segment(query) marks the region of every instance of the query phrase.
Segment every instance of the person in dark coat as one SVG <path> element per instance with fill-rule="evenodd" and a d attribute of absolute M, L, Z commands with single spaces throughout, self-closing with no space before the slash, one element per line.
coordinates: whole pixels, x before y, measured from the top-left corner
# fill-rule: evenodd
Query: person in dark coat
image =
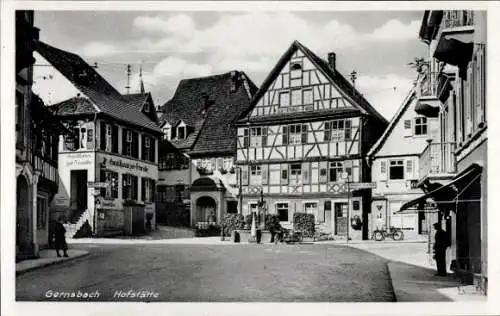
<path fill-rule="evenodd" d="M 436 276 L 447 276 L 446 267 L 446 248 L 449 247 L 449 241 L 447 233 L 441 229 L 441 226 L 438 222 L 433 225 L 436 231 L 435 235 L 434 252 L 434 258 L 436 262 L 437 267 L 437 271 Z"/>
<path fill-rule="evenodd" d="M 55 225 L 54 230 L 54 244 L 56 251 L 58 257 L 62 257 L 61 256 L 59 252 L 61 249 L 63 252 L 63 256 L 65 257 L 69 257 L 67 253 L 67 248 L 68 250 L 67 244 L 65 238 L 65 234 L 66 230 L 62 222 L 62 218 L 59 218 L 59 219 Z"/>

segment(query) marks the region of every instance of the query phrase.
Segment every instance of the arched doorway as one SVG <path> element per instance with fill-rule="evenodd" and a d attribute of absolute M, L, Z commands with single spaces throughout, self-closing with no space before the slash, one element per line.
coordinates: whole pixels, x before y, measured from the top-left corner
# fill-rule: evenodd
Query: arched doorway
<path fill-rule="evenodd" d="M 23 254 L 27 254 L 30 250 L 31 243 L 30 214 L 31 209 L 30 206 L 30 192 L 28 183 L 26 179 L 22 174 L 17 178 L 16 187 L 16 253 Z"/>
<path fill-rule="evenodd" d="M 215 222 L 217 217 L 216 204 L 215 200 L 211 197 L 207 196 L 203 196 L 198 199 L 196 203 L 196 218 L 198 222 Z"/>

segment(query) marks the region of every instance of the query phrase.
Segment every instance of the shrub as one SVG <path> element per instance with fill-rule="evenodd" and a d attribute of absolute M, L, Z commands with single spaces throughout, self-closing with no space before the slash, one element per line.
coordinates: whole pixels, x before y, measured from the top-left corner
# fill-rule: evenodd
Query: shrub
<path fill-rule="evenodd" d="M 244 229 L 245 223 L 243 215 L 239 214 L 226 214 L 222 221 L 222 224 L 224 228 L 224 235 L 226 236 L 230 236 L 233 230 L 235 230 Z"/>
<path fill-rule="evenodd" d="M 282 227 L 280 223 L 279 216 L 276 214 L 266 214 L 265 223 L 265 229 L 270 231 L 273 232 L 281 231 Z"/>
<path fill-rule="evenodd" d="M 315 229 L 315 219 L 313 214 L 304 213 L 300 213 L 298 212 L 293 214 L 293 216 L 294 230 L 302 233 L 303 237 L 311 238 L 314 237 Z"/>

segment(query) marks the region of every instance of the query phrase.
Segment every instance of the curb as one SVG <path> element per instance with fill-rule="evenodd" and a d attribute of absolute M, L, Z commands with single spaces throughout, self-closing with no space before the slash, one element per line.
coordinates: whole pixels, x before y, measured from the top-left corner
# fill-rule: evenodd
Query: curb
<path fill-rule="evenodd" d="M 31 271 L 39 269 L 45 267 L 62 263 L 67 262 L 86 257 L 90 255 L 90 252 L 87 251 L 86 253 L 77 254 L 77 255 L 67 258 L 68 259 L 59 258 L 53 261 L 43 263 L 35 266 L 24 268 L 20 270 L 16 270 L 16 276 L 18 276 Z"/>

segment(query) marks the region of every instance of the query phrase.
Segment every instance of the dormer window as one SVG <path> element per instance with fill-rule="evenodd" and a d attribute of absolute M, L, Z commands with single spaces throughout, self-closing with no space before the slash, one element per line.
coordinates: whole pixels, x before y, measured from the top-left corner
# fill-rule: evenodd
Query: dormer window
<path fill-rule="evenodd" d="M 179 126 L 177 129 L 177 133 L 178 139 L 185 139 L 186 137 L 186 127 L 184 126 Z"/>
<path fill-rule="evenodd" d="M 149 113 L 150 111 L 150 104 L 148 103 L 147 102 L 144 106 L 144 111 L 145 113 Z"/>
<path fill-rule="evenodd" d="M 163 137 L 166 140 L 170 140 L 171 138 L 171 131 L 170 127 L 165 127 L 162 129 L 164 134 Z"/>

